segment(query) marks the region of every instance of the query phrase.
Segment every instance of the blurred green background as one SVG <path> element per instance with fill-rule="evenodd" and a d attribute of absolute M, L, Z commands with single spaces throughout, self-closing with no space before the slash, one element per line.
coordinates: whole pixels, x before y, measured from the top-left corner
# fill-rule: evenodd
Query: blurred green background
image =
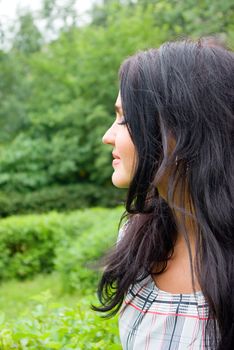
<path fill-rule="evenodd" d="M 232 0 L 156 0 L 152 1 L 136 0 L 106 0 L 94 2 L 88 12 L 86 22 L 82 21 L 76 6 L 77 0 L 42 0 L 40 9 L 36 12 L 25 10 L 18 11 L 17 18 L 7 28 L 0 25 L 1 46 L 0 51 L 0 278 L 0 349 L 120 349 L 117 319 L 105 321 L 89 310 L 90 302 L 97 303 L 95 292 L 101 272 L 90 267 L 116 242 L 119 219 L 123 210 L 125 191 L 115 189 L 111 183 L 112 165 L 111 147 L 103 146 L 100 139 L 114 119 L 114 104 L 118 90 L 118 70 L 123 59 L 141 49 L 157 47 L 166 41 L 188 37 L 197 39 L 201 36 L 215 35 L 227 47 L 234 49 L 234 4 Z"/>

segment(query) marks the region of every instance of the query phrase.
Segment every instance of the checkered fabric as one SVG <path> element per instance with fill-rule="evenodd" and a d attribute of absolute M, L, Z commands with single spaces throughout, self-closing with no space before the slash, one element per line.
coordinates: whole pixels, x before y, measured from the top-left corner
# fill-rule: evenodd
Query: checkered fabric
<path fill-rule="evenodd" d="M 119 328 L 121 341 L 123 350 L 195 350 L 205 349 L 205 338 L 204 340 L 206 322 L 208 317 L 208 306 L 201 291 L 193 294 L 173 294 L 162 291 L 156 287 L 153 277 L 149 275 L 148 277 L 130 287 L 120 311 L 119 320 Z"/>

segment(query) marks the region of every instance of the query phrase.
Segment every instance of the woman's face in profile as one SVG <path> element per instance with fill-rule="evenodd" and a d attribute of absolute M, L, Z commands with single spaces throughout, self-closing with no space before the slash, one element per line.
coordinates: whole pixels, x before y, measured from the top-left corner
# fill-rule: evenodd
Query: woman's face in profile
<path fill-rule="evenodd" d="M 104 135 L 102 140 L 104 144 L 109 144 L 113 146 L 113 150 L 112 154 L 113 156 L 113 160 L 112 164 L 114 171 L 112 175 L 112 182 L 116 187 L 121 188 L 128 188 L 133 176 L 134 172 L 134 167 L 136 156 L 135 146 L 134 145 L 131 138 L 126 124 L 120 124 L 124 121 L 124 117 L 122 109 L 121 97 L 119 92 L 115 105 L 116 113 L 116 119 L 111 126 Z"/>

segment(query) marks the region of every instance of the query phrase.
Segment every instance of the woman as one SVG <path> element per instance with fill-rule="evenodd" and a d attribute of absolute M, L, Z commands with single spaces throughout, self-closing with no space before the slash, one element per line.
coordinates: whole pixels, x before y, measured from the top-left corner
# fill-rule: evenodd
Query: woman
<path fill-rule="evenodd" d="M 112 181 L 115 186 L 128 189 L 125 216 L 128 220 L 121 231 L 118 243 L 105 259 L 105 269 L 99 285 L 98 294 L 102 306 L 93 308 L 98 311 L 107 312 L 110 317 L 120 311 L 119 321 L 121 342 L 124 350 L 189 349 L 234 349 L 234 139 L 234 55 L 211 40 L 201 40 L 194 42 L 188 40 L 163 44 L 160 48 L 139 52 L 125 60 L 120 69 L 120 90 L 116 103 L 116 119 L 103 138 L 103 142 L 113 147 L 113 169 Z"/>

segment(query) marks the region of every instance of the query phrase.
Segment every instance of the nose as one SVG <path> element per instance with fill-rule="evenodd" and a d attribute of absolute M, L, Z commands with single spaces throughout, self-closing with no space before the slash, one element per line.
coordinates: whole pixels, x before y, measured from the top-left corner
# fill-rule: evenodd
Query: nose
<path fill-rule="evenodd" d="M 103 144 L 109 144 L 114 145 L 115 135 L 113 128 L 113 124 L 106 132 L 103 136 L 102 139 Z"/>

